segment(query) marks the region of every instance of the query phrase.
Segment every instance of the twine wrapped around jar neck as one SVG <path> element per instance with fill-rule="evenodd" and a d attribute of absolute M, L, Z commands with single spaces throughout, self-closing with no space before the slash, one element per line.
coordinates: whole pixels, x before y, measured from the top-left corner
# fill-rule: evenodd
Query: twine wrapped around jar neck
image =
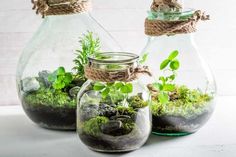
<path fill-rule="evenodd" d="M 33 10 L 36 10 L 36 14 L 41 14 L 44 19 L 45 16 L 52 15 L 61 15 L 72 14 L 76 13 L 85 12 L 91 9 L 91 1 L 89 0 L 31 0 L 33 4 Z"/>
<path fill-rule="evenodd" d="M 196 32 L 197 29 L 196 28 L 198 22 L 202 20 L 202 21 L 209 20 L 210 18 L 210 16 L 199 10 L 196 10 L 191 17 L 186 20 L 176 20 L 172 21 L 168 20 L 150 19 L 146 18 L 145 21 L 145 34 L 151 36 L 173 35 L 178 34 L 184 34 Z M 181 4 L 177 3 L 177 0 L 154 0 L 152 4 L 151 9 L 153 11 L 158 11 L 164 9 L 160 7 L 165 7 L 162 5 L 166 4 L 164 5 L 171 7 L 180 8 L 182 7 Z"/>
<path fill-rule="evenodd" d="M 131 67 L 121 70 L 105 70 L 94 68 L 89 65 L 88 64 L 85 68 L 85 77 L 92 80 L 96 81 L 107 82 L 112 83 L 117 81 L 128 82 L 138 79 L 139 75 L 144 74 L 148 74 L 146 75 L 152 76 L 152 75 L 147 66 L 141 66 L 135 67 L 129 66 Z"/>

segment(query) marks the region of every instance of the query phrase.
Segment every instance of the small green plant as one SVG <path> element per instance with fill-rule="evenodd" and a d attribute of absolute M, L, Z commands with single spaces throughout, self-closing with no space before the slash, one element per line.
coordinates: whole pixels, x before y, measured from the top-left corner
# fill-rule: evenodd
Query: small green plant
<path fill-rule="evenodd" d="M 148 103 L 141 98 L 140 96 L 136 95 L 137 96 L 133 96 L 128 99 L 128 101 L 131 107 L 136 108 L 142 108 L 148 106 Z"/>
<path fill-rule="evenodd" d="M 159 77 L 159 82 L 155 82 L 153 85 L 159 92 L 158 97 L 159 103 L 160 101 L 163 105 L 164 104 L 168 103 L 169 99 L 169 95 L 168 94 L 169 92 L 173 92 L 175 89 L 175 84 L 172 82 L 175 80 L 176 76 L 176 72 L 179 68 L 180 67 L 180 63 L 177 57 L 179 53 L 177 50 L 174 50 L 168 57 L 168 58 L 163 61 L 160 66 L 160 70 L 167 70 L 171 72 L 172 73 L 168 76 L 163 76 Z"/>
<path fill-rule="evenodd" d="M 107 99 L 105 98 L 109 97 L 111 98 L 113 102 L 117 102 L 119 100 L 123 100 L 130 92 L 131 94 L 133 90 L 133 86 L 132 83 L 119 82 L 111 83 L 106 83 L 96 82 L 93 87 L 94 90 L 96 91 L 100 91 L 103 98 L 103 99 Z"/>
<path fill-rule="evenodd" d="M 75 98 L 71 98 L 67 92 L 64 92 L 60 90 L 56 90 L 48 88 L 42 87 L 37 91 L 33 92 L 24 96 L 24 102 L 33 107 L 40 106 L 45 106 L 57 108 L 65 107 L 70 108 L 75 108 L 76 106 L 76 102 Z"/>
<path fill-rule="evenodd" d="M 211 104 L 212 97 L 207 94 L 204 94 L 198 90 L 192 90 L 188 88 L 185 86 L 176 86 L 175 92 L 173 96 L 172 94 L 172 100 L 174 97 L 174 100 L 169 101 L 167 105 L 164 105 L 160 102 L 156 101 L 152 101 L 151 108 L 152 114 L 155 116 L 181 116 L 187 118 L 191 118 L 201 114 L 208 109 L 210 102 Z"/>
<path fill-rule="evenodd" d="M 72 82 L 73 78 L 72 74 L 70 72 L 66 72 L 64 67 L 60 67 L 48 76 L 48 80 L 51 82 L 54 89 L 59 90 L 64 88 L 68 86 Z"/>
<path fill-rule="evenodd" d="M 84 123 L 82 127 L 84 132 L 87 134 L 91 135 L 96 137 L 97 136 L 101 133 L 101 129 L 100 128 L 102 124 L 106 124 L 109 120 L 107 117 L 99 116 L 96 117 L 91 119 L 85 122 Z"/>
<path fill-rule="evenodd" d="M 84 67 L 88 62 L 88 56 L 93 55 L 99 54 L 100 50 L 100 42 L 99 38 L 94 38 L 93 33 L 91 32 L 89 32 L 86 34 L 81 38 L 80 39 L 81 49 L 79 50 L 75 50 L 77 51 L 76 55 L 77 55 L 76 59 L 74 59 L 74 62 L 76 66 L 72 69 L 76 71 L 76 73 L 78 76 L 83 78 L 84 76 Z"/>

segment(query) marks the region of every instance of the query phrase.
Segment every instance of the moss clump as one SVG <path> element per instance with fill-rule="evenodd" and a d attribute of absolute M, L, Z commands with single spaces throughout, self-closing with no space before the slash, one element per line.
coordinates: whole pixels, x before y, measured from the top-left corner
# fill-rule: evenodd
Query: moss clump
<path fill-rule="evenodd" d="M 62 90 L 56 90 L 48 88 L 41 87 L 39 90 L 34 92 L 28 93 L 25 94 L 23 100 L 24 98 L 25 103 L 31 106 L 32 106 L 36 107 L 41 105 L 46 106 L 48 106 L 56 108 L 60 107 L 60 108 L 64 107 L 69 108 L 75 108 L 76 106 L 76 102 L 75 98 L 71 98 L 67 92 L 63 92 Z"/>
<path fill-rule="evenodd" d="M 117 105 L 117 109 L 120 115 L 128 115 L 132 116 L 132 115 L 136 114 L 136 112 L 132 107 L 118 106 Z"/>
<path fill-rule="evenodd" d="M 203 93 L 197 90 L 192 90 L 188 88 L 185 86 L 176 86 L 174 91 L 169 94 L 170 99 L 167 104 L 163 104 L 158 101 L 158 99 L 153 100 L 151 106 L 152 114 L 155 116 L 163 116 L 167 115 L 172 116 L 181 116 L 186 118 L 190 118 L 194 116 L 202 114 L 207 108 L 209 105 L 209 103 L 212 99 L 212 97 L 207 94 L 203 94 Z"/>
<path fill-rule="evenodd" d="M 85 122 L 84 123 L 82 127 L 84 133 L 94 136 L 98 136 L 101 132 L 100 127 L 102 124 L 105 124 L 110 120 L 106 117 L 100 116 L 96 116 L 98 117 L 92 118 L 89 120 Z"/>
<path fill-rule="evenodd" d="M 128 99 L 129 105 L 134 108 L 142 108 L 148 106 L 148 103 L 141 98 L 140 96 L 136 95 L 137 96 L 133 96 Z"/>
<path fill-rule="evenodd" d="M 123 122 L 122 128 L 123 132 L 123 135 L 128 134 L 137 127 L 135 123 L 134 122 L 130 120 L 130 121 Z"/>

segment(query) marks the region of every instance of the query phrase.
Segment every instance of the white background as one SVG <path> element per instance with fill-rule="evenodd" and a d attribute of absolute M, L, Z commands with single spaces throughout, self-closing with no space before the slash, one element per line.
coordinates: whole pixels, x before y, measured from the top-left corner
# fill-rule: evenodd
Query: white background
<path fill-rule="evenodd" d="M 13 105 L 10 107 L 0 107 L 0 157 L 61 157 L 101 157 L 119 156 L 130 157 L 171 157 L 175 156 L 208 157 L 236 157 L 236 128 L 235 117 L 236 83 L 236 13 L 236 0 L 185 0 L 186 6 L 204 10 L 211 15 L 211 21 L 200 24 L 199 30 L 196 35 L 196 41 L 203 56 L 211 66 L 215 75 L 218 86 L 219 97 L 216 109 L 209 122 L 203 128 L 193 135 L 175 138 L 167 137 L 160 137 L 151 135 L 145 146 L 135 152 L 124 154 L 103 154 L 90 151 L 83 145 L 74 132 L 65 132 L 45 130 L 34 125 L 26 116 L 19 105 L 15 84 L 15 74 L 17 62 L 22 50 L 42 21 L 41 17 L 36 15 L 31 9 L 32 5 L 29 0 L 0 0 L 0 106 L 5 105 Z M 92 13 L 97 20 L 116 38 L 126 51 L 130 51 L 138 54 L 144 46 L 146 41 L 143 29 L 144 19 L 148 10 L 152 0 L 93 0 L 94 4 L 94 9 Z"/>
<path fill-rule="evenodd" d="M 236 32 L 236 0 L 185 0 L 185 5 L 187 6 L 204 10 L 211 15 L 211 21 L 200 24 L 199 30 L 196 36 L 196 41 L 203 56 L 211 66 L 216 77 L 218 88 L 218 92 L 221 97 L 230 96 L 236 96 L 236 38 L 235 40 Z M 15 82 L 15 71 L 17 62 L 22 50 L 42 21 L 41 17 L 35 15 L 34 11 L 31 10 L 32 5 L 29 0 L 1 0 L 0 5 L 0 90 L 0 105 L 19 105 L 19 101 L 17 97 Z M 97 20 L 116 38 L 126 51 L 130 51 L 138 54 L 144 46 L 146 41 L 146 38 L 143 31 L 144 19 L 151 3 L 151 0 L 93 0 L 94 4 L 94 9 L 92 13 Z"/>

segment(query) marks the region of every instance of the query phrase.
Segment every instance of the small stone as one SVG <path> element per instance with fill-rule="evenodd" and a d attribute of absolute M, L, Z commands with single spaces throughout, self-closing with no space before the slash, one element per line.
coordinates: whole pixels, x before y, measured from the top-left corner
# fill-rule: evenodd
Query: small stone
<path fill-rule="evenodd" d="M 107 123 L 102 125 L 101 127 L 101 131 L 105 134 L 111 134 L 111 135 L 115 133 L 119 132 L 119 131 L 122 127 L 122 123 L 123 122 L 119 121 L 112 120 Z"/>
<path fill-rule="evenodd" d="M 72 88 L 69 90 L 69 95 L 73 97 L 76 97 L 80 89 L 80 87 L 76 86 Z"/>
<path fill-rule="evenodd" d="M 124 121 L 130 119 L 131 119 L 131 117 L 127 115 L 115 115 L 117 116 L 113 116 L 109 119 L 116 120 Z"/>
<path fill-rule="evenodd" d="M 30 77 L 28 77 L 22 80 L 22 90 L 25 92 L 31 92 L 36 91 L 40 88 L 40 84 L 39 83 L 36 79 L 37 78 Z"/>
<path fill-rule="evenodd" d="M 84 121 L 88 120 L 97 116 L 98 116 L 98 109 L 99 109 L 98 105 L 90 104 L 89 105 L 85 105 L 81 107 L 81 110 L 79 115 L 81 120 Z"/>
<path fill-rule="evenodd" d="M 116 115 L 117 111 L 118 110 L 114 108 L 109 105 L 105 104 L 101 104 L 99 107 L 99 115 L 102 116 L 110 117 Z"/>
<path fill-rule="evenodd" d="M 48 79 L 48 77 L 50 73 L 50 71 L 44 70 L 38 73 L 38 75 L 40 80 L 44 83 L 45 87 L 50 87 L 51 85 L 51 83 Z"/>

